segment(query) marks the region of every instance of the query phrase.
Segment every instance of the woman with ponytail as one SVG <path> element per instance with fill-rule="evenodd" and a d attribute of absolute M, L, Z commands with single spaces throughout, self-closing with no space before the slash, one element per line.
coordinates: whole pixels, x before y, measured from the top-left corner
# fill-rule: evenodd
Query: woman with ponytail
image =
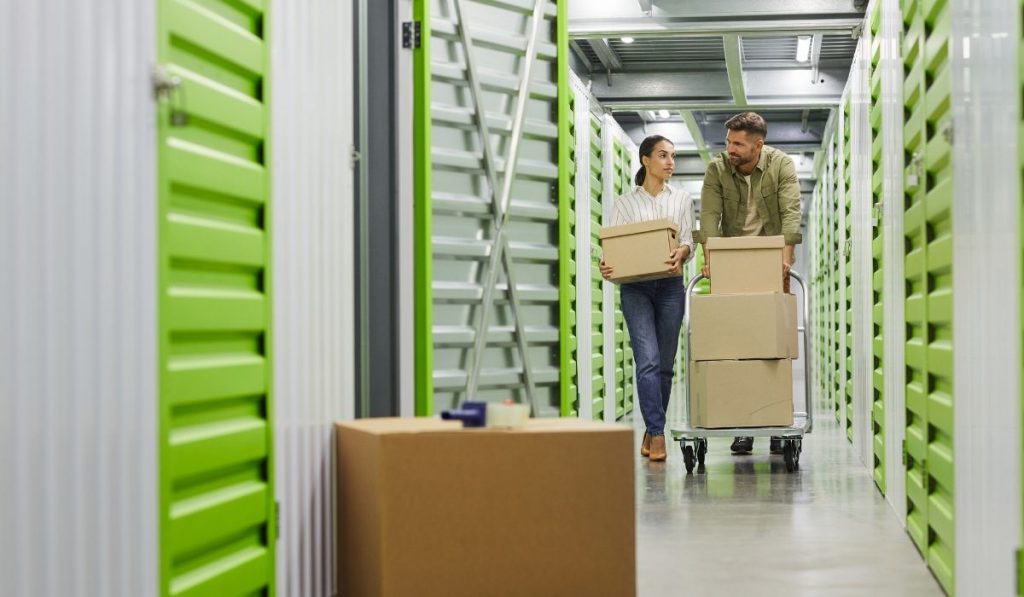
<path fill-rule="evenodd" d="M 620 288 L 622 308 L 633 350 L 636 367 L 638 402 L 646 426 L 640 454 L 654 461 L 664 461 L 667 457 L 664 432 L 666 411 L 671 391 L 675 358 L 684 308 L 684 287 L 680 277 L 669 277 L 663 279 L 622 284 Z M 635 177 L 636 187 L 616 200 L 611 225 L 623 225 L 669 217 L 679 228 L 679 247 L 665 258 L 668 272 L 679 273 L 683 263 L 692 256 L 694 248 L 692 237 L 693 219 L 691 197 L 684 190 L 671 187 L 668 182 L 674 171 L 674 145 L 664 137 L 656 135 L 645 138 L 638 151 L 642 165 Z M 602 261 L 600 265 L 602 274 L 607 280 L 613 273 L 613 267 Z"/>

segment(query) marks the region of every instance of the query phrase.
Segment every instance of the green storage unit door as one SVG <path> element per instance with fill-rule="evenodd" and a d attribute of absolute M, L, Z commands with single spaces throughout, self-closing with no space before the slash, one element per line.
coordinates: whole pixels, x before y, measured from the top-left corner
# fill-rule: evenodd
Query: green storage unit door
<path fill-rule="evenodd" d="M 497 2 L 478 0 L 414 0 L 414 18 L 420 23 L 422 44 L 414 52 L 414 207 L 416 319 L 416 413 L 431 416 L 470 397 L 482 400 L 527 399 L 526 387 L 532 377 L 538 416 L 554 416 L 571 412 L 576 394 L 573 229 L 574 217 L 570 163 L 572 117 L 569 102 L 565 2 Z M 504 227 L 508 257 L 491 266 L 498 234 L 496 211 L 502 217 L 509 215 Z M 465 32 L 471 40 L 472 73 L 462 36 Z M 475 364 L 480 363 L 476 391 L 470 389 Z M 494 181 L 489 177 L 486 146 L 493 158 Z M 506 198 L 505 174 L 515 170 Z M 471 78 L 479 83 L 481 97 L 475 99 Z M 489 144 L 484 146 L 481 123 L 486 123 Z M 520 316 L 514 317 L 514 299 L 518 297 Z M 530 64 L 529 83 L 521 79 Z M 532 18 L 538 5 L 540 18 Z"/>
<path fill-rule="evenodd" d="M 582 267 L 577 251 L 577 215 L 581 206 L 576 202 L 576 188 L 578 139 L 579 135 L 585 135 L 587 131 L 577 131 L 576 120 L 576 109 L 586 110 L 586 106 L 578 107 L 575 93 L 568 93 L 567 142 L 569 155 L 566 192 L 568 197 L 573 198 L 572 205 L 567 208 L 568 216 L 565 225 L 568 229 L 568 234 L 561 233 L 560 259 L 568 257 L 567 277 L 560 279 L 560 284 L 571 299 L 567 300 L 560 296 L 560 312 L 570 320 L 569 329 L 564 332 L 568 339 L 567 364 L 562 371 L 564 382 L 568 384 L 567 396 L 563 397 L 560 406 L 560 415 L 565 416 L 577 416 L 579 411 L 579 373 L 578 360 L 582 357 L 578 353 L 576 306 L 576 285 L 577 267 Z M 588 256 L 582 256 L 584 264 L 588 262 Z"/>
<path fill-rule="evenodd" d="M 884 280 L 883 257 L 884 242 L 881 210 L 877 209 L 882 200 L 883 184 L 881 80 L 880 59 L 881 55 L 880 18 L 880 6 L 877 2 L 869 18 L 872 43 L 870 53 L 869 75 L 871 146 L 872 166 L 871 173 L 872 203 L 875 207 L 872 213 L 872 397 L 872 429 L 873 476 L 876 484 L 884 495 L 886 490 L 885 475 L 885 420 L 883 320 L 884 309 L 883 290 Z"/>
<path fill-rule="evenodd" d="M 843 311 L 844 284 L 841 276 L 840 261 L 843 249 L 840 237 L 840 227 L 844 225 L 844 207 L 841 203 L 842 197 L 842 187 L 845 183 L 840 174 L 840 161 L 844 159 L 839 144 L 835 142 L 831 204 L 829 223 L 830 241 L 829 253 L 831 262 L 829 275 L 831 304 L 829 338 L 830 348 L 829 352 L 830 366 L 830 391 L 837 421 L 841 421 L 845 401 L 843 397 L 845 391 L 841 386 L 841 376 L 840 369 L 843 361 L 841 336 L 845 333 L 841 328 L 841 319 L 840 315 Z M 837 135 L 844 133 L 838 130 Z"/>
<path fill-rule="evenodd" d="M 907 169 L 905 185 L 905 247 L 907 343 L 906 436 L 908 530 L 946 592 L 953 593 L 954 555 L 954 504 L 952 348 L 952 196 L 950 126 L 950 103 L 951 87 L 949 61 L 950 13 L 945 0 L 923 2 L 908 0 L 903 3 L 904 23 L 904 102 L 907 119 L 904 138 Z"/>
<path fill-rule="evenodd" d="M 274 594 L 273 472 L 270 331 L 270 260 L 268 143 L 266 14 L 263 1 L 160 0 L 158 4 L 158 59 L 169 74 L 181 78 L 181 88 L 160 104 L 158 125 L 159 193 L 159 337 L 161 594 L 179 596 Z"/>
<path fill-rule="evenodd" d="M 615 361 L 616 365 L 615 418 L 620 419 L 632 411 L 633 399 L 633 362 L 628 333 L 621 308 L 621 298 L 617 288 L 615 294 L 616 350 Z M 617 138 L 613 144 L 613 159 L 614 169 L 612 185 L 613 194 L 616 198 L 629 191 L 632 183 L 630 175 L 630 157 L 626 148 Z"/>
<path fill-rule="evenodd" d="M 844 194 L 843 205 L 840 213 L 842 217 L 843 236 L 846 240 L 841 253 L 845 261 L 842 283 L 840 312 L 845 314 L 845 323 L 842 327 L 841 348 L 841 394 L 846 414 L 846 433 L 848 440 L 852 442 L 854 430 L 853 422 L 855 417 L 853 403 L 853 358 L 852 354 L 853 340 L 853 320 L 852 299 L 853 295 L 852 224 L 852 203 L 853 197 L 851 181 L 852 176 L 851 101 L 848 97 L 843 107 L 844 115 L 844 174 L 843 178 Z"/>
<path fill-rule="evenodd" d="M 604 373 L 604 324 L 603 279 L 596 261 L 590 257 L 591 267 L 591 311 L 592 339 L 591 346 L 593 351 L 592 364 L 592 381 L 593 420 L 603 420 L 606 401 L 606 393 Z M 604 182 L 601 120 L 592 113 L 589 116 L 589 139 L 587 143 L 590 154 L 590 170 L 589 209 L 591 241 L 592 250 L 600 252 L 600 230 L 603 218 L 603 206 L 602 199 Z"/>

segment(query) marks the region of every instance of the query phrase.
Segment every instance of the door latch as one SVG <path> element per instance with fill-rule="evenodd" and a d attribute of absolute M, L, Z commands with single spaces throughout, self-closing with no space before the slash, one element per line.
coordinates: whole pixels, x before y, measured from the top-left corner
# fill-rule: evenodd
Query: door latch
<path fill-rule="evenodd" d="M 169 73 L 165 67 L 159 65 L 153 68 L 151 75 L 151 80 L 154 98 L 158 103 L 166 101 L 170 103 L 170 123 L 172 127 L 185 127 L 188 123 L 188 115 L 185 105 L 185 92 L 182 80 L 179 76 Z"/>

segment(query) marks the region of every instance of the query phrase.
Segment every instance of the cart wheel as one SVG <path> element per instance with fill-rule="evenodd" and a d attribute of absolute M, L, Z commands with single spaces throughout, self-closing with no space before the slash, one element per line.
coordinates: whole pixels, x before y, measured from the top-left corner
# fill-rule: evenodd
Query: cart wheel
<path fill-rule="evenodd" d="M 783 451 L 786 469 L 790 473 L 794 472 L 798 466 L 797 461 L 798 458 L 796 444 L 791 440 L 784 440 Z"/>
<path fill-rule="evenodd" d="M 687 445 L 683 447 L 683 454 L 685 467 L 688 474 L 692 474 L 694 468 L 695 462 L 694 451 L 692 446 Z"/>
<path fill-rule="evenodd" d="M 706 440 L 701 440 L 697 442 L 696 456 L 698 464 L 698 473 L 704 472 L 705 463 L 705 459 L 707 451 L 707 445 Z"/>

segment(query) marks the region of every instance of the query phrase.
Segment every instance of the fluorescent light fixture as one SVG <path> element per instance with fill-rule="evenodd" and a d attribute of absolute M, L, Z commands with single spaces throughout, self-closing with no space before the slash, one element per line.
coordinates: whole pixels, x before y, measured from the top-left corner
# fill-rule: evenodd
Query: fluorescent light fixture
<path fill-rule="evenodd" d="M 625 44 L 630 44 L 634 42 L 634 38 L 632 37 L 621 37 L 621 42 Z"/>
<path fill-rule="evenodd" d="M 657 116 L 661 119 L 667 119 L 671 116 L 670 115 L 668 111 L 663 109 L 657 111 Z"/>
<path fill-rule="evenodd" d="M 811 38 L 810 36 L 799 36 L 797 45 L 796 58 L 797 62 L 808 62 L 810 54 Z"/>

